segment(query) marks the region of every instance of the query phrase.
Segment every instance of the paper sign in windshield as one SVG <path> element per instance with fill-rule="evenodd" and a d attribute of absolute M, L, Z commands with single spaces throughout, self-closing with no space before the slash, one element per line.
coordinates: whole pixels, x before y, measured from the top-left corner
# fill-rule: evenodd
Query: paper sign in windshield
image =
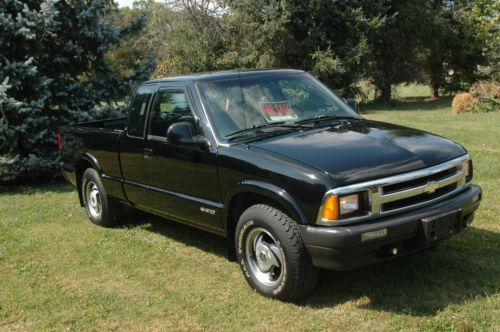
<path fill-rule="evenodd" d="M 268 121 L 284 121 L 292 119 L 296 119 L 297 115 L 293 114 L 292 110 L 288 101 L 274 101 L 272 102 L 261 102 L 260 104 L 261 110 L 264 115 Z"/>

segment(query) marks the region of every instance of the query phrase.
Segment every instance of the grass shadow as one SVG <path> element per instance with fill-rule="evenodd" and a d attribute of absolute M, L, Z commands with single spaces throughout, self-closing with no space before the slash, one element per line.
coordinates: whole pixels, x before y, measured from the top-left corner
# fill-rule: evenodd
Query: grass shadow
<path fill-rule="evenodd" d="M 38 182 L 34 184 L 22 183 L 12 183 L 4 184 L 0 185 L 0 195 L 30 195 L 40 193 L 52 192 L 57 193 L 67 193 L 75 191 L 74 187 L 63 179 L 56 179 L 54 180 L 49 180 Z"/>
<path fill-rule="evenodd" d="M 316 290 L 298 305 L 316 308 L 332 307 L 349 301 L 360 302 L 359 307 L 371 310 L 391 312 L 416 316 L 431 316 L 452 304 L 458 304 L 471 299 L 493 295 L 500 291 L 500 266 L 498 259 L 500 252 L 500 233 L 475 228 L 471 228 L 464 233 L 429 250 L 380 264 L 350 271 L 340 272 L 322 271 Z M 197 229 L 145 213 L 132 211 L 125 219 L 124 227 L 140 227 L 221 257 L 226 257 L 227 251 L 225 238 Z"/>
<path fill-rule="evenodd" d="M 360 308 L 418 316 L 432 316 L 452 304 L 459 304 L 474 298 L 492 296 L 500 291 L 500 266 L 498 259 L 500 252 L 500 233 L 472 228 L 465 233 L 432 249 L 380 264 L 346 272 L 324 272 L 314 293 L 300 305 L 318 308 L 331 307 L 349 301 L 360 301 Z"/>
<path fill-rule="evenodd" d="M 122 227 L 127 228 L 132 228 L 139 227 L 148 231 L 159 234 L 189 246 L 195 247 L 212 254 L 223 257 L 227 257 L 226 239 L 222 237 L 209 232 L 186 225 L 150 214 L 136 210 L 126 208 L 125 217 L 123 218 Z"/>
<path fill-rule="evenodd" d="M 451 107 L 452 97 L 442 97 L 434 100 L 430 100 L 426 97 L 403 97 L 396 100 L 389 102 L 384 103 L 380 102 L 371 102 L 364 104 L 360 105 L 360 110 L 361 114 L 368 114 L 374 111 L 382 111 L 380 110 L 389 111 L 433 111 L 449 107 Z"/>

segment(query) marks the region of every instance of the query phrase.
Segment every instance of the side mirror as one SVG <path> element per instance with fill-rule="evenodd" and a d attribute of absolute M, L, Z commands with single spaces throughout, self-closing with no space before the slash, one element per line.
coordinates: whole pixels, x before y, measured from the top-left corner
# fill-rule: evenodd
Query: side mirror
<path fill-rule="evenodd" d="M 359 106 L 356 100 L 352 98 L 350 98 L 346 100 L 346 104 L 353 110 L 357 113 L 359 113 Z"/>
<path fill-rule="evenodd" d="M 189 146 L 197 146 L 201 147 L 207 145 L 207 141 L 206 138 L 199 136 L 193 136 L 193 127 L 191 123 L 187 122 L 178 122 L 169 126 L 166 136 L 168 142 L 174 144 Z"/>

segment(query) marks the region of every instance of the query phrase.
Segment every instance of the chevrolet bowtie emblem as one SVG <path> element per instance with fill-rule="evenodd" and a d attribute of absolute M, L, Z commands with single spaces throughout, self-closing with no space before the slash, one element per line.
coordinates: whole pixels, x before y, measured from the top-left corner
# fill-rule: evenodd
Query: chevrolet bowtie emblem
<path fill-rule="evenodd" d="M 429 194 L 433 193 L 437 190 L 439 186 L 437 182 L 434 181 L 430 181 L 425 185 L 424 192 Z"/>

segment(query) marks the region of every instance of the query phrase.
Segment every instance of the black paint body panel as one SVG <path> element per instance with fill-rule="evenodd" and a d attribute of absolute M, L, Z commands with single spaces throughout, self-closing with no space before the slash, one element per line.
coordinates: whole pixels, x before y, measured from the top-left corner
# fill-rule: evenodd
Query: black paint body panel
<path fill-rule="evenodd" d="M 277 137 L 251 144 L 257 148 L 283 155 L 308 164 L 329 174 L 334 179 L 337 186 L 341 186 L 407 172 L 432 166 L 463 155 L 467 152 L 459 145 L 447 139 L 418 130 L 386 123 L 364 120 L 342 125 L 328 127 L 312 130 L 305 130 L 300 133 Z"/>

